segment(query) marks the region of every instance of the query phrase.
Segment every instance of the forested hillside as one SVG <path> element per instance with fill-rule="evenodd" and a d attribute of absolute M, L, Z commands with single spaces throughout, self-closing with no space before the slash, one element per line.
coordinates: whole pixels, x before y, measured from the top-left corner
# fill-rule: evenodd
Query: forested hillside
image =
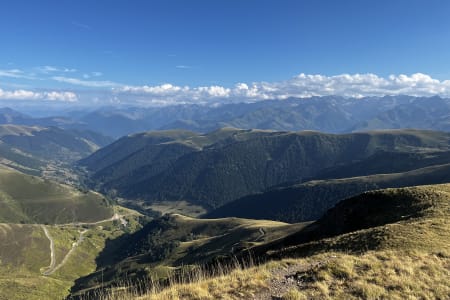
<path fill-rule="evenodd" d="M 231 201 L 250 194 L 256 193 L 281 184 L 302 182 L 316 178 L 328 178 L 332 173 L 334 178 L 397 172 L 403 172 L 440 163 L 447 163 L 450 134 L 441 132 L 410 130 L 396 130 L 336 135 L 308 131 L 304 132 L 282 132 L 251 130 L 223 129 L 205 135 L 175 131 L 165 132 L 151 132 L 125 137 L 93 154 L 79 163 L 90 171 L 91 184 L 107 192 L 113 190 L 117 195 L 133 199 L 142 199 L 150 203 L 158 201 L 178 201 L 183 200 L 200 205 L 208 209 L 216 208 Z M 390 154 L 395 160 L 386 159 Z"/>

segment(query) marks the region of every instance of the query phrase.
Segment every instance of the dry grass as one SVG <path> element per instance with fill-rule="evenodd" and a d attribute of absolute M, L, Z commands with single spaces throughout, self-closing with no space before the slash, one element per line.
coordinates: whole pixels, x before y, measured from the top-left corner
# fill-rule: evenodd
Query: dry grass
<path fill-rule="evenodd" d="M 147 291 L 143 294 L 135 287 L 131 289 L 117 289 L 95 295 L 95 299 L 106 300 L 116 300 L 120 299 L 129 300 L 169 300 L 184 299 L 195 300 L 230 299 L 264 299 L 271 295 L 271 278 L 281 275 L 279 271 L 287 266 L 299 265 L 303 271 L 288 275 L 294 279 L 294 285 L 278 298 L 288 300 L 313 299 L 450 299 L 450 252 L 427 253 L 418 251 L 371 251 L 361 255 L 338 253 L 329 253 L 316 255 L 301 259 L 288 259 L 259 266 L 225 268 L 219 267 L 214 277 L 198 269 L 192 272 L 187 272 L 181 281 L 172 280 L 168 287 L 163 288 L 159 284 L 150 282 Z"/>
<path fill-rule="evenodd" d="M 416 251 L 374 251 L 359 255 L 351 255 L 340 253 L 330 253 L 318 255 L 305 259 L 291 260 L 290 263 L 304 264 L 312 266 L 303 272 L 293 275 L 298 289 L 292 295 L 298 294 L 300 298 L 285 297 L 288 299 L 421 299 L 450 299 L 450 253 L 439 252 L 433 253 L 427 253 Z"/>
<path fill-rule="evenodd" d="M 141 282 L 138 286 L 124 283 L 122 287 L 99 292 L 81 299 L 120 300 L 129 300 L 133 299 L 146 300 L 166 300 L 189 299 L 209 300 L 220 299 L 251 299 L 262 290 L 267 289 L 267 281 L 270 276 L 269 269 L 264 266 L 255 267 L 252 262 L 243 264 L 235 260 L 232 265 L 227 266 L 221 265 L 215 267 L 212 273 L 203 268 L 187 269 L 178 277 L 173 277 L 169 279 L 168 285 L 161 285 L 158 281 L 154 281 L 150 278 L 148 282 Z M 144 293 L 140 292 L 145 289 Z"/>
<path fill-rule="evenodd" d="M 231 272 L 229 274 L 207 279 L 201 279 L 195 282 L 182 284 L 176 284 L 171 286 L 167 289 L 160 291 L 154 291 L 139 299 L 146 300 L 153 300 L 200 299 L 250 299 L 262 289 L 267 288 L 266 280 L 269 276 L 268 270 L 261 270 L 257 268 L 252 268 L 247 270 L 238 269 Z"/>
<path fill-rule="evenodd" d="M 286 293 L 282 296 L 282 299 L 285 300 L 303 300 L 308 298 L 297 289 L 293 288 Z"/>

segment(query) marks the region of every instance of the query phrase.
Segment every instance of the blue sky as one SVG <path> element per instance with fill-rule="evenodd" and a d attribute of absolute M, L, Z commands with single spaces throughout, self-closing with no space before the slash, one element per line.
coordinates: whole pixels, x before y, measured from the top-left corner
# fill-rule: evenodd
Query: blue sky
<path fill-rule="evenodd" d="M 133 0 L 60 0 L 48 1 L 0 0 L 0 87 L 4 98 L 13 97 L 18 90 L 40 92 L 43 99 L 54 91 L 75 93 L 78 99 L 111 97 L 111 89 L 119 99 L 125 92 L 139 94 L 141 102 L 159 92 L 152 87 L 179 93 L 201 87 L 216 87 L 212 94 L 223 97 L 228 89 L 235 90 L 238 83 L 245 83 L 249 89 L 254 82 L 258 86 L 265 83 L 274 84 L 278 87 L 292 83 L 300 74 L 325 76 L 328 80 L 344 74 L 373 74 L 394 84 L 389 75 L 405 74 L 410 78 L 417 73 L 428 76 L 417 78 L 438 80 L 436 89 L 448 87 L 444 83 L 450 76 L 450 1 L 426 0 L 369 1 L 277 0 L 159 0 L 155 1 Z M 201 90 L 193 96 L 201 98 Z"/>

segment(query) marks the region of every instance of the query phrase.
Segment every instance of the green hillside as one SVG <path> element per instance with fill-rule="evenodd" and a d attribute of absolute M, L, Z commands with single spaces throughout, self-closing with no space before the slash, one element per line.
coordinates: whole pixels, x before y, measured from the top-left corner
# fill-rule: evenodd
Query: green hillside
<path fill-rule="evenodd" d="M 23 125 L 0 125 L 0 140 L 7 144 L 24 152 L 46 159 L 61 159 L 76 160 L 81 158 L 110 143 L 112 140 L 109 138 L 93 132 L 85 131 L 65 130 L 55 127 L 21 126 Z"/>
<path fill-rule="evenodd" d="M 28 174 L 39 175 L 45 173 L 47 168 L 54 169 L 56 164 L 60 171 L 70 163 L 80 159 L 92 153 L 100 148 L 112 142 L 111 138 L 90 131 L 72 130 L 65 130 L 55 127 L 45 127 L 5 124 L 7 125 L 0 125 L 0 164 L 6 165 Z M 63 174 L 58 174 L 56 178 Z"/>
<path fill-rule="evenodd" d="M 263 191 L 270 187 L 290 182 L 300 182 L 323 176 L 338 169 L 346 171 L 346 166 L 352 167 L 354 171 L 351 176 L 410 171 L 417 168 L 415 164 L 418 160 L 423 161 L 422 167 L 433 165 L 438 161 L 443 164 L 448 162 L 450 134 L 441 132 L 410 130 L 397 130 L 337 135 L 314 132 L 279 132 L 255 130 L 222 129 L 205 135 L 173 131 L 167 132 L 152 132 L 126 137 L 104 148 L 79 163 L 91 171 L 92 185 L 104 191 L 114 190 L 120 196 L 135 199 L 142 199 L 148 202 L 165 201 L 187 201 L 211 209 L 247 195 Z M 364 165 L 366 160 L 373 165 L 366 174 L 358 174 L 357 163 Z M 398 158 L 396 163 L 381 159 L 379 153 L 394 153 Z"/>
<path fill-rule="evenodd" d="M 96 267 L 96 258 L 105 245 L 107 239 L 113 239 L 125 233 L 135 232 L 139 227 L 140 215 L 133 211 L 112 205 L 100 194 L 90 191 L 79 191 L 70 186 L 22 173 L 5 167 L 0 167 L 0 300 L 37 299 L 63 299 L 76 279 L 94 271 Z"/>
<path fill-rule="evenodd" d="M 86 192 L 82 192 L 68 186 L 59 184 L 55 182 L 24 174 L 14 170 L 2 167 L 0 170 L 0 223 L 17 223 L 60 224 L 78 222 L 93 222 L 113 217 L 113 210 L 106 199 L 100 194 L 90 191 Z"/>
<path fill-rule="evenodd" d="M 125 239 L 121 246 L 114 248 L 115 253 L 125 254 L 116 261 L 108 261 L 113 267 L 104 269 L 78 281 L 72 292 L 100 285 L 100 274 L 106 275 L 107 280 L 114 279 L 119 285 L 112 285 L 113 294 L 98 289 L 93 299 L 213 299 L 219 297 L 234 299 L 272 299 L 277 297 L 281 299 L 328 298 L 356 299 L 397 298 L 402 297 L 430 299 L 436 298 L 443 299 L 450 294 L 448 273 L 450 228 L 450 184 L 425 186 L 380 190 L 365 193 L 342 201 L 314 223 L 290 225 L 272 222 L 237 219 L 198 220 L 175 215 L 151 222 L 144 229 Z M 234 254 L 239 258 L 248 258 L 248 254 L 261 263 L 249 268 L 234 270 L 225 267 L 228 260 L 235 263 Z M 201 269 L 186 271 L 187 264 L 196 264 L 221 258 L 223 269 L 214 264 L 207 264 Z M 168 281 L 169 287 L 158 285 L 156 278 L 164 278 L 170 271 L 187 278 Z M 246 245 L 233 251 L 229 251 L 236 234 Z M 182 264 L 186 270 L 180 273 L 161 266 L 174 266 Z M 118 249 L 139 250 L 143 253 L 116 252 Z M 133 283 L 136 279 L 146 290 L 137 290 Z M 252 228 L 265 233 L 256 237 Z M 119 283 L 126 275 L 128 283 Z M 425 281 L 420 283 L 414 282 L 416 277 Z M 149 268 L 140 267 L 136 267 L 147 263 Z"/>
<path fill-rule="evenodd" d="M 161 143 L 165 143 L 179 139 L 184 139 L 196 134 L 188 131 L 163 131 L 159 132 L 152 132 L 128 135 L 119 139 L 107 147 L 101 149 L 90 156 L 81 160 L 80 164 L 89 166 L 90 171 L 97 172 L 108 166 L 112 165 L 120 161 L 145 147 L 153 145 L 157 145 Z"/>
<path fill-rule="evenodd" d="M 343 199 L 359 194 L 366 191 L 392 187 L 402 187 L 418 185 L 435 184 L 450 182 L 450 164 L 443 164 L 419 169 L 403 173 L 381 174 L 349 178 L 310 181 L 285 187 L 275 188 L 262 193 L 246 196 L 225 205 L 207 214 L 206 218 L 236 217 L 256 219 L 269 219 L 293 223 L 314 220 L 318 219 L 330 208 Z"/>
<path fill-rule="evenodd" d="M 107 240 L 116 238 L 127 232 L 133 232 L 140 227 L 138 221 L 139 215 L 132 211 L 116 208 L 116 212 L 121 218 L 116 220 L 104 220 L 100 222 L 68 225 L 49 225 L 0 223 L 0 300 L 20 300 L 24 299 L 37 300 L 45 299 L 52 300 L 64 299 L 68 294 L 70 288 L 76 279 L 94 271 L 96 267 L 96 258 L 105 245 Z"/>
<path fill-rule="evenodd" d="M 125 278 L 132 283 L 141 280 L 147 280 L 150 275 L 156 280 L 165 278 L 175 272 L 183 270 L 186 266 L 200 264 L 223 256 L 227 257 L 248 248 L 271 241 L 295 232 L 306 226 L 306 224 L 292 224 L 263 220 L 255 220 L 232 218 L 222 219 L 200 220 L 176 214 L 172 214 L 152 221 L 134 234 L 111 241 L 97 259 L 99 266 L 96 272 L 84 278 L 80 278 L 72 289 L 73 294 L 90 292 L 94 293 L 96 288 L 103 288 L 117 286 Z"/>
<path fill-rule="evenodd" d="M 399 249 L 443 251 L 449 252 L 450 247 L 447 242 L 450 238 L 450 226 L 449 222 L 450 208 L 450 184 L 442 184 L 403 188 L 388 189 L 369 192 L 341 201 L 318 220 L 302 230 L 294 234 L 265 245 L 253 249 L 257 255 L 264 253 L 269 257 L 283 257 L 302 256 L 325 251 L 344 251 L 348 252 L 357 251 Z"/>

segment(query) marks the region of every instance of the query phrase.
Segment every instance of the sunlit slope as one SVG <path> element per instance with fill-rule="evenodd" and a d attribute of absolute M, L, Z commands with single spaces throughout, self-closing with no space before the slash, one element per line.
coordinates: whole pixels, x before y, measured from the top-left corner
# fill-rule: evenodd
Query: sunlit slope
<path fill-rule="evenodd" d="M 126 232 L 133 232 L 140 227 L 137 221 L 139 217 L 137 213 L 116 207 L 116 212 L 122 216 L 117 220 L 107 220 L 96 223 L 83 223 L 83 225 L 49 225 L 0 223 L 0 300 L 19 300 L 26 299 L 39 300 L 43 299 L 54 300 L 64 299 L 68 295 L 69 289 L 77 278 L 84 276 L 94 271 L 97 265 L 96 258 L 104 247 L 107 240 L 116 238 Z"/>
<path fill-rule="evenodd" d="M 77 222 L 92 222 L 109 218 L 113 216 L 113 211 L 105 198 L 101 195 L 92 191 L 81 192 L 69 186 L 63 185 L 37 177 L 24 174 L 14 170 L 5 168 L 0 168 L 0 223 L 27 223 L 50 224 L 57 224 Z"/>
<path fill-rule="evenodd" d="M 299 232 L 270 244 L 254 248 L 259 253 L 266 251 L 269 257 L 279 257 L 311 254 L 317 252 L 334 250 L 341 251 L 355 251 L 389 249 L 443 250 L 450 251 L 450 227 L 450 184 L 441 184 L 415 187 L 379 190 L 365 193 L 342 201 L 329 211 L 321 218 Z"/>
<path fill-rule="evenodd" d="M 208 262 L 217 258 L 233 256 L 243 250 L 266 243 L 293 233 L 308 225 L 306 224 L 290 224 L 265 220 L 255 220 L 232 218 L 202 220 L 175 214 L 152 220 L 139 231 L 131 235 L 110 242 L 98 258 L 100 266 L 96 272 L 84 278 L 80 278 L 72 290 L 73 293 L 94 292 L 96 288 L 106 288 L 120 284 L 125 279 L 136 284 L 140 280 L 148 280 L 149 275 L 156 280 L 163 279 L 173 273 L 185 268 Z"/>
<path fill-rule="evenodd" d="M 211 273 L 185 273 L 184 284 L 173 283 L 162 287 L 162 291 L 152 286 L 151 281 L 146 285 L 151 288 L 142 292 L 130 281 L 120 284 L 112 298 L 108 298 L 104 290 L 91 299 L 184 299 L 274 299 L 402 299 L 406 297 L 413 299 L 446 299 L 450 294 L 450 280 L 448 267 L 450 262 L 450 184 L 388 189 L 369 192 L 342 201 L 315 222 L 296 228 L 296 232 L 273 240 L 254 244 L 250 252 L 253 258 L 266 263 L 244 270 L 229 271 L 214 264 L 209 265 Z M 172 227 L 172 237 L 186 228 L 190 232 L 189 222 L 197 222 L 187 218 L 175 216 L 181 223 Z M 159 227 L 165 242 L 176 241 L 167 234 L 171 227 Z M 214 230 L 214 223 L 228 219 L 204 220 L 211 223 L 207 228 Z M 126 269 L 130 271 L 126 264 L 116 265 L 116 270 L 122 268 L 122 277 Z M 234 254 L 239 257 L 248 257 L 248 252 L 244 250 Z M 100 284 L 91 276 L 90 285 Z M 160 275 L 163 270 L 149 268 Z M 156 276 L 144 273 L 143 280 L 149 280 L 146 276 Z M 220 245 L 214 245 L 217 252 L 221 250 Z M 222 255 L 222 262 L 227 264 L 227 259 Z M 234 261 L 233 255 L 228 254 L 229 260 Z M 135 296 L 140 293 L 145 293 L 140 297 Z M 133 258 L 127 264 L 132 265 Z"/>
<path fill-rule="evenodd" d="M 22 125 L 4 124 L 0 125 L 0 164 L 8 166 L 31 175 L 41 175 L 49 168 L 63 173 L 61 166 L 66 166 L 72 162 L 87 156 L 100 148 L 112 142 L 112 138 L 106 137 L 97 133 L 85 130 L 79 130 L 63 129 L 55 127 L 28 126 Z"/>

